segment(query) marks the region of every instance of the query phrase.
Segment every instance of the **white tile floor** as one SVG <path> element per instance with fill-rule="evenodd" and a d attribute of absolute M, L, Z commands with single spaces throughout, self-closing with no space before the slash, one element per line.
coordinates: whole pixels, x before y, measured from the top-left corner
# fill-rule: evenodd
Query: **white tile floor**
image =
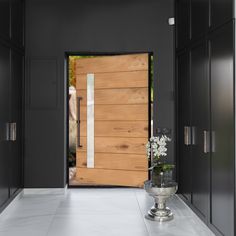
<path fill-rule="evenodd" d="M 66 195 L 35 195 L 33 194 L 25 195 L 11 207 L 0 215 L 0 235 L 3 236 L 152 236 L 156 235 L 161 236 L 210 236 L 214 235 L 180 199 L 176 196 L 171 199 L 168 204 L 175 214 L 175 219 L 170 222 L 160 223 L 149 221 L 144 219 L 144 215 L 152 204 L 152 199 L 141 189 L 102 189 L 84 188 L 82 189 L 72 189 L 68 190 Z"/>

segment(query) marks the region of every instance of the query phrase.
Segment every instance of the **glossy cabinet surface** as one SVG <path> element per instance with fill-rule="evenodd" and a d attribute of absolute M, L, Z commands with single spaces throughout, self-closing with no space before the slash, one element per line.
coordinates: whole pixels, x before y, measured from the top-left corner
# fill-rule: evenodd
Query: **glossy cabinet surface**
<path fill-rule="evenodd" d="M 233 16 L 234 5 L 234 1 L 232 0 L 210 0 L 211 8 L 211 27 L 214 28 L 223 24 L 231 20 L 232 20 Z"/>
<path fill-rule="evenodd" d="M 10 37 L 10 0 L 0 0 L 0 36 L 4 38 L 5 39 L 9 39 Z"/>
<path fill-rule="evenodd" d="M 177 150 L 178 160 L 179 190 L 187 202 L 209 227 L 218 235 L 235 236 L 234 221 L 234 201 L 235 155 L 234 151 L 235 145 L 235 137 L 234 128 L 235 124 L 234 115 L 234 69 L 235 65 L 234 56 L 234 22 L 230 22 L 208 34 L 206 39 L 202 39 L 192 44 L 186 49 L 177 54 L 178 104 L 178 145 Z M 186 145 L 184 132 L 186 127 L 190 127 L 190 132 L 186 133 L 191 136 L 191 140 L 190 145 Z"/>
<path fill-rule="evenodd" d="M 206 34 L 208 30 L 209 22 L 209 0 L 192 0 L 191 3 L 191 36 L 193 39 L 198 38 Z"/>
<path fill-rule="evenodd" d="M 234 0 L 177 0 L 176 3 L 176 45 L 179 50 L 187 46 L 192 44 L 192 42 L 197 40 L 203 37 L 212 31 L 223 25 L 227 23 L 231 20 L 233 20 L 234 4 Z"/>
<path fill-rule="evenodd" d="M 9 152 L 9 143 L 7 140 L 7 131 L 6 126 L 9 121 L 9 96 L 10 90 L 9 92 L 10 78 L 10 49 L 2 46 L 1 44 L 0 47 L 0 101 L 0 206 L 6 202 L 8 198 L 9 193 L 8 190 L 8 185 L 9 177 L 8 179 L 9 159 L 10 159 Z"/>
<path fill-rule="evenodd" d="M 225 235 L 233 236 L 234 220 L 234 158 L 234 147 L 235 143 L 234 136 L 234 69 L 233 26 L 232 22 L 216 32 L 212 36 L 210 40 L 211 56 L 211 115 L 212 137 L 211 180 L 211 202 L 212 206 L 211 211 L 211 224 L 217 228 L 221 232 Z"/>
<path fill-rule="evenodd" d="M 21 47 L 23 46 L 24 35 L 23 34 L 24 26 L 23 28 L 24 19 L 23 14 L 24 16 L 24 4 L 23 0 L 11 0 L 11 38 L 14 43 Z"/>
<path fill-rule="evenodd" d="M 15 44 L 20 47 L 23 47 L 24 33 L 24 1 L 22 0 L 0 0 L 0 37 L 4 39 L 5 40 L 10 40 Z"/>
<path fill-rule="evenodd" d="M 179 112 L 178 127 L 178 134 L 179 146 L 178 144 L 179 152 L 178 154 L 179 158 L 179 188 L 184 197 L 189 201 L 191 201 L 191 189 L 192 185 L 191 180 L 191 168 L 192 164 L 191 159 L 191 145 L 186 145 L 186 135 L 185 130 L 191 127 L 190 100 L 190 73 L 189 69 L 190 58 L 190 54 L 187 52 L 179 55 L 177 59 L 178 77 L 178 92 L 179 96 L 178 107 Z M 190 136 L 189 139 L 190 142 Z"/>
<path fill-rule="evenodd" d="M 23 69 L 24 57 L 23 43 L 24 21 L 24 0 L 0 0 L 0 213 L 2 210 L 18 192 L 16 191 L 22 188 L 22 173 L 23 169 L 22 156 L 22 149 L 23 147 L 22 138 L 23 118 L 22 120 L 23 108 L 23 75 L 24 67 Z M 16 132 L 13 132 L 13 128 L 14 124 L 16 128 Z M 13 134 L 17 134 L 14 139 Z"/>
<path fill-rule="evenodd" d="M 210 170 L 210 126 L 209 122 L 210 110 L 210 95 L 208 73 L 208 59 L 207 46 L 206 41 L 195 46 L 191 50 L 191 116 L 192 138 L 191 152 L 192 160 L 192 202 L 193 206 L 197 209 L 203 219 L 207 219 L 209 208 L 209 204 Z"/>
<path fill-rule="evenodd" d="M 176 34 L 177 32 L 176 39 L 176 43 L 178 48 L 182 48 L 190 39 L 190 0 L 179 0 L 176 5 L 176 15 L 177 29 Z"/>
<path fill-rule="evenodd" d="M 14 194 L 18 189 L 22 187 L 22 173 L 23 169 L 22 162 L 22 108 L 23 95 L 22 91 L 23 71 L 23 56 L 13 51 L 11 53 L 11 72 L 12 70 L 11 77 L 11 110 L 10 114 L 11 118 L 11 122 L 16 123 L 16 140 L 10 143 L 10 157 L 11 155 L 10 162 L 10 195 Z"/>

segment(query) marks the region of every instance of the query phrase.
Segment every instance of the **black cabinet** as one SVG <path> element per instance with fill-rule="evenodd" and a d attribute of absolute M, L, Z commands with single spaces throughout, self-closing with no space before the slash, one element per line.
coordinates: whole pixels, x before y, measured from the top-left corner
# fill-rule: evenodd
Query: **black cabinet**
<path fill-rule="evenodd" d="M 0 36 L 4 38 L 5 39 L 9 39 L 10 35 L 10 0 L 0 0 Z"/>
<path fill-rule="evenodd" d="M 185 47 L 190 45 L 197 40 L 204 37 L 213 30 L 227 23 L 234 18 L 234 0 L 177 0 L 176 3 L 176 45 L 179 50 L 181 50 Z"/>
<path fill-rule="evenodd" d="M 23 28 L 24 19 L 23 15 L 24 11 L 24 4 L 23 0 L 11 0 L 11 38 L 13 42 L 22 47 L 23 45 L 23 39 L 24 37 L 23 32 L 24 26 Z"/>
<path fill-rule="evenodd" d="M 179 132 L 178 137 L 180 144 L 178 145 L 179 149 L 178 158 L 179 156 L 179 188 L 184 197 L 189 201 L 191 201 L 191 194 L 192 190 L 191 189 L 192 185 L 191 178 L 191 151 L 190 140 L 190 136 L 186 137 L 188 134 L 191 125 L 190 108 L 190 79 L 189 81 L 190 76 L 190 72 L 189 68 L 190 62 L 190 55 L 188 52 L 184 52 L 179 55 L 177 59 L 178 77 L 178 92 L 179 96 L 178 105 L 179 111 L 178 128 Z"/>
<path fill-rule="evenodd" d="M 181 48 L 188 43 L 187 42 L 190 40 L 190 0 L 179 0 L 176 6 L 177 32 L 176 39 L 177 37 L 177 47 L 180 48 Z"/>
<path fill-rule="evenodd" d="M 0 37 L 5 40 L 9 41 L 10 39 L 15 44 L 20 47 L 23 47 L 24 33 L 24 0 L 0 0 Z"/>
<path fill-rule="evenodd" d="M 177 58 L 178 93 L 178 145 L 179 179 L 179 190 L 186 200 L 193 205 L 201 217 L 206 220 L 209 214 L 209 206 L 210 166 L 210 157 L 209 134 L 210 127 L 209 123 L 210 107 L 209 88 L 207 43 L 205 42 L 196 45 L 191 49 L 179 54 Z M 205 144 L 208 140 L 208 145 L 207 150 Z"/>
<path fill-rule="evenodd" d="M 207 43 L 203 42 L 191 48 L 191 90 L 191 97 L 187 98 L 191 101 L 191 143 L 192 173 L 191 171 L 192 179 L 192 203 L 195 208 L 203 219 L 207 220 L 209 212 L 210 174 L 210 126 L 209 122 L 210 110 L 210 96 L 208 70 L 208 62 Z"/>
<path fill-rule="evenodd" d="M 17 53 L 6 46 L 0 45 L 0 209 L 15 192 L 22 187 L 22 108 L 23 96 L 22 92 L 23 70 L 23 56 Z"/>
<path fill-rule="evenodd" d="M 183 53 L 178 54 L 177 61 L 178 91 L 178 136 L 179 178 L 180 192 L 188 203 L 195 211 L 217 235 L 234 236 L 234 216 L 235 212 L 234 207 L 235 190 L 234 181 L 235 177 L 234 150 L 235 143 L 234 96 L 234 69 L 235 65 L 234 56 L 234 23 L 229 23 L 210 34 L 207 39 L 203 39 L 193 45 Z"/>
<path fill-rule="evenodd" d="M 11 112 L 10 117 L 11 123 L 16 125 L 15 137 L 14 138 L 15 140 L 10 142 L 10 178 L 9 176 L 10 184 L 10 195 L 14 194 L 18 189 L 22 187 L 22 168 L 23 170 L 22 161 L 22 115 L 23 106 L 22 108 L 23 100 L 22 85 L 23 77 L 23 56 L 19 54 L 12 50 L 11 55 Z"/>
<path fill-rule="evenodd" d="M 0 44 L 0 206 L 6 202 L 8 198 L 9 192 L 8 188 L 9 184 L 8 182 L 9 180 L 8 176 L 9 164 L 9 146 L 7 128 L 7 124 L 9 121 L 10 116 L 9 118 L 10 112 L 9 114 L 10 104 L 9 98 L 10 90 L 9 92 L 10 80 L 10 49 L 2 46 Z"/>
<path fill-rule="evenodd" d="M 232 0 L 210 0 L 211 8 L 211 27 L 215 28 L 216 27 L 221 25 L 233 19 L 234 1 Z"/>
<path fill-rule="evenodd" d="M 20 188 L 22 188 L 22 181 L 23 161 L 22 163 L 23 145 L 22 141 L 23 139 L 22 131 L 23 125 L 23 96 L 24 56 L 24 0 L 0 0 L 0 212 L 4 208 L 17 193 Z"/>
<path fill-rule="evenodd" d="M 198 38 L 206 34 L 208 30 L 209 24 L 209 0 L 192 0 L 191 3 L 191 38 L 196 39 L 194 38 Z"/>
<path fill-rule="evenodd" d="M 234 146 L 235 144 L 234 135 L 234 59 L 233 24 L 231 23 L 217 31 L 212 35 L 210 40 L 211 56 L 211 117 L 212 139 L 212 155 L 211 162 L 212 166 L 211 171 L 211 206 L 211 224 L 217 229 L 225 235 L 230 236 L 234 236 L 234 188 Z"/>

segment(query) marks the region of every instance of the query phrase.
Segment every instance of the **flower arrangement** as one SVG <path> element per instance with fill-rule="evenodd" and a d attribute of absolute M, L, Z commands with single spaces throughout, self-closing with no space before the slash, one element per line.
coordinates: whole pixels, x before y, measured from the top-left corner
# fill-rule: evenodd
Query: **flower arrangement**
<path fill-rule="evenodd" d="M 153 178 L 154 175 L 159 176 L 163 176 L 164 174 L 173 170 L 175 166 L 171 164 L 166 163 L 165 159 L 163 158 L 167 156 L 167 143 L 171 141 L 171 139 L 165 135 L 163 135 L 159 137 L 151 137 L 147 144 L 146 145 L 146 150 L 147 156 L 151 163 L 151 167 L 148 169 L 152 171 L 152 181 L 153 180 L 156 178 Z"/>

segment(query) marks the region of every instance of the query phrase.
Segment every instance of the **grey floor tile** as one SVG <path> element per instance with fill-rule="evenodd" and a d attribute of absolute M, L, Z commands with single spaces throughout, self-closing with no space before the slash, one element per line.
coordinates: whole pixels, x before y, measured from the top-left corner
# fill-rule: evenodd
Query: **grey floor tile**
<path fill-rule="evenodd" d="M 62 201 L 56 212 L 57 216 L 58 215 L 68 214 L 66 215 L 74 214 L 98 214 L 102 215 L 113 214 L 123 215 L 124 213 L 129 214 L 139 214 L 139 208 L 138 203 L 134 195 L 125 198 L 107 197 L 104 196 L 99 198 L 89 198 L 91 197 L 77 199 L 76 201 L 70 199 L 70 200 L 67 199 Z"/>
<path fill-rule="evenodd" d="M 47 234 L 49 227 L 51 224 L 53 219 L 53 215 L 49 215 L 51 216 L 46 216 L 26 217 L 10 218 L 3 220 L 0 221 L 0 235 L 9 236 L 28 236 L 32 235 L 33 236 L 43 236 Z"/>
<path fill-rule="evenodd" d="M 174 221 L 160 223 L 151 221 L 145 219 L 145 221 L 149 234 L 152 236 L 156 235 L 161 236 L 212 236 L 214 235 L 205 225 L 195 214 L 179 197 L 175 195 L 175 196 L 171 197 L 167 202 L 167 206 L 171 209 L 174 215 Z M 154 202 L 152 197 L 148 196 L 145 191 L 139 190 L 135 190 L 136 196 L 139 203 L 140 210 L 144 217 Z"/>
<path fill-rule="evenodd" d="M 147 230 L 142 218 L 138 215 L 129 215 L 125 214 L 123 215 L 79 215 L 71 217 L 59 216 L 55 217 L 48 233 L 48 236 L 82 236 L 127 236 L 148 236 Z"/>
<path fill-rule="evenodd" d="M 0 235 L 7 236 L 98 236 L 152 236 L 156 235 L 161 236 L 213 236 L 211 232 L 191 210 L 179 198 L 175 196 L 168 201 L 168 205 L 172 210 L 175 216 L 174 220 L 170 222 L 161 223 L 145 220 L 144 216 L 149 208 L 153 205 L 153 199 L 146 194 L 144 190 L 140 189 L 124 188 L 96 188 L 85 188 L 81 189 L 69 189 L 66 195 L 25 195 L 5 214 L 0 215 Z"/>

